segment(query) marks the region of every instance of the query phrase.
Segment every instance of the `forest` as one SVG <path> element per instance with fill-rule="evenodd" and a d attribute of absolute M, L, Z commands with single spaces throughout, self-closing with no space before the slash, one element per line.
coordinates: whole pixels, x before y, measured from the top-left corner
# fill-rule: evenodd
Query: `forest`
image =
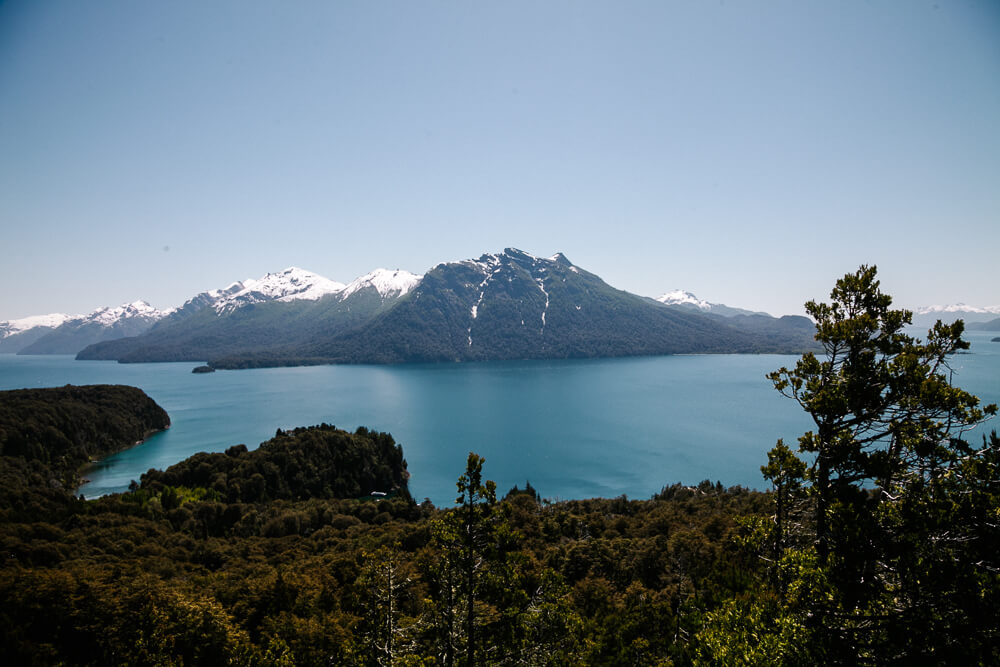
<path fill-rule="evenodd" d="M 473 452 L 456 464 L 456 504 L 445 509 L 411 499 L 403 450 L 389 434 L 363 428 L 350 433 L 325 424 L 282 432 L 253 451 L 239 445 L 142 475 L 127 492 L 87 501 L 72 494 L 75 463 L 95 454 L 106 412 L 143 413 L 141 401 L 60 418 L 64 401 L 86 402 L 89 388 L 37 389 L 28 402 L 0 397 L 0 650 L 10 665 L 633 665 L 998 664 L 1000 652 L 1000 437 L 966 437 L 997 410 L 949 383 L 948 357 L 965 348 L 961 323 L 935 326 L 921 342 L 902 332 L 909 316 L 880 291 L 874 268 L 864 267 L 837 282 L 828 303 L 808 303 L 821 350 L 769 375 L 775 389 L 799 404 L 815 424 L 793 447 L 778 441 L 760 467 L 770 490 L 756 491 L 704 481 L 694 486 L 672 483 L 653 497 L 550 501 L 528 483 L 499 494 L 484 460 Z"/>

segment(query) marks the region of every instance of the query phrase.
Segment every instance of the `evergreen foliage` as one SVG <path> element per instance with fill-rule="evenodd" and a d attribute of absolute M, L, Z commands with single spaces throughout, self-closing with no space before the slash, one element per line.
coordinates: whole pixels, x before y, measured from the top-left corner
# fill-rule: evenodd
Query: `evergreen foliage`
<path fill-rule="evenodd" d="M 471 452 L 458 481 L 456 506 L 440 510 L 409 498 L 402 452 L 389 435 L 361 429 L 350 434 L 326 425 L 280 432 L 254 452 L 239 444 L 220 454 L 199 454 L 162 472 L 150 471 L 126 493 L 85 502 L 51 481 L 56 458 L 40 444 L 30 459 L 21 454 L 0 456 L 0 649 L 9 664 L 320 665 L 894 665 L 933 664 L 994 665 L 1000 661 L 1000 440 L 995 432 L 975 445 L 966 442 L 966 430 L 997 411 L 950 384 L 948 357 L 965 347 L 961 324 L 935 326 L 924 343 L 902 333 L 909 313 L 893 310 L 868 267 L 839 280 L 828 304 L 809 303 L 823 351 L 770 374 L 776 388 L 801 404 L 816 426 L 799 439 L 798 453 L 779 440 L 761 470 L 774 487 L 768 494 L 704 481 L 696 486 L 669 485 L 650 500 L 600 499 L 548 502 L 529 484 L 498 501 L 481 457 Z M 397 487 L 395 497 L 365 495 Z M 100 419 L 94 412 L 81 412 L 73 419 Z"/>
<path fill-rule="evenodd" d="M 300 500 L 310 498 L 356 498 L 378 492 L 408 497 L 406 464 L 401 449 L 389 434 L 371 431 L 361 426 L 352 434 L 326 424 L 308 428 L 296 428 L 290 431 L 278 430 L 275 436 L 250 452 L 244 444 L 231 447 L 223 453 L 199 453 L 162 471 L 150 470 L 142 476 L 140 488 L 156 491 L 166 488 L 206 488 L 228 502 L 255 503 L 278 499 Z"/>
<path fill-rule="evenodd" d="M 385 500 L 333 498 L 313 491 L 320 476 L 301 472 L 312 452 L 324 460 L 323 443 L 375 438 L 391 461 L 397 448 L 386 434 L 346 434 L 323 426 L 278 433 L 257 460 L 242 445 L 220 455 L 198 455 L 164 473 L 148 475 L 128 492 L 85 502 L 30 475 L 0 478 L 33 512 L 23 513 L 4 506 L 0 522 L 0 648 L 10 664 L 360 665 L 475 664 L 655 664 L 690 661 L 690 646 L 678 633 L 690 631 L 704 604 L 731 588 L 733 516 L 765 511 L 766 495 L 705 482 L 697 487 L 668 487 L 653 501 L 618 499 L 546 503 L 530 493 L 516 493 L 498 502 L 493 483 L 484 479 L 481 459 L 472 454 L 458 485 L 461 504 L 447 511 L 416 504 L 403 493 Z M 235 483 L 249 479 L 257 461 L 276 464 L 272 474 L 282 479 L 252 501 L 228 496 Z M 213 486 L 224 474 L 228 487 Z"/>
<path fill-rule="evenodd" d="M 28 389 L 0 391 L 0 458 L 20 457 L 27 461 L 37 461 L 49 467 L 62 482 L 72 485 L 79 467 L 93 459 L 104 457 L 134 445 L 154 432 L 170 427 L 168 414 L 143 392 L 133 387 L 111 385 L 67 386 L 58 388 Z"/>
<path fill-rule="evenodd" d="M 781 368 L 769 376 L 778 391 L 798 402 L 816 425 L 799 438 L 800 460 L 779 440 L 762 472 L 775 484 L 773 523 L 747 521 L 743 545 L 765 558 L 753 599 L 733 599 L 712 613 L 699 636 L 698 659 L 707 664 L 760 661 L 760 646 L 767 646 L 768 664 L 996 664 L 1000 659 L 1000 551 L 1000 531 L 995 520 L 1000 502 L 1000 443 L 995 432 L 978 447 L 964 441 L 966 431 L 997 412 L 995 404 L 981 407 L 976 397 L 952 385 L 948 356 L 968 348 L 961 321 L 948 325 L 938 322 L 922 342 L 902 332 L 912 314 L 891 308 L 891 298 L 880 291 L 875 268 L 865 266 L 837 281 L 829 304 L 808 302 L 825 355 L 805 354 L 793 369 Z"/>

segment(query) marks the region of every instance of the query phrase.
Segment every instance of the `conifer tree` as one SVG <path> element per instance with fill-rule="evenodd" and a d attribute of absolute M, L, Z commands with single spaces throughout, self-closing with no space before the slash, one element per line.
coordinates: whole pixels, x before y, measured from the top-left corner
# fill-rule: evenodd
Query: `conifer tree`
<path fill-rule="evenodd" d="M 501 523 L 497 503 L 495 482 L 482 479 L 483 458 L 470 451 L 466 470 L 457 482 L 458 496 L 456 500 L 457 507 L 437 521 L 433 529 L 434 538 L 443 551 L 441 561 L 435 569 L 438 581 L 436 582 L 438 617 L 443 623 L 442 634 L 446 641 L 442 654 L 445 665 L 461 664 L 468 666 L 485 663 L 485 644 L 479 632 L 482 619 L 477 616 L 486 605 L 480 596 L 488 569 L 498 561 L 498 537 Z"/>
<path fill-rule="evenodd" d="M 802 477 L 812 501 L 812 547 L 792 553 L 783 567 L 797 577 L 794 607 L 811 630 L 811 653 L 816 660 L 851 663 L 906 658 L 918 661 L 943 654 L 946 627 L 973 625 L 956 619 L 955 586 L 997 584 L 988 565 L 965 560 L 969 552 L 937 546 L 951 541 L 948 534 L 975 531 L 980 542 L 996 541 L 996 528 L 968 526 L 969 516 L 996 504 L 998 470 L 995 437 L 976 450 L 963 439 L 968 430 L 996 412 L 996 405 L 981 407 L 976 397 L 952 384 L 949 356 L 968 348 L 961 321 L 949 325 L 938 322 L 922 342 L 903 331 L 912 318 L 908 311 L 891 309 L 891 298 L 880 291 L 875 268 L 865 266 L 837 281 L 829 303 L 806 303 L 825 355 L 805 354 L 792 369 L 781 368 L 768 376 L 778 391 L 796 401 L 816 425 L 799 438 L 799 450 L 808 458 L 795 465 L 788 449 L 779 441 L 762 472 L 776 484 L 778 546 L 786 540 L 783 518 L 789 492 Z M 958 570 L 944 590 L 932 591 L 927 580 L 927 563 L 957 563 Z M 927 617 L 928 596 L 940 603 L 938 617 Z M 922 624 L 928 633 L 913 635 L 914 622 Z M 963 593 L 981 599 L 985 596 L 969 588 Z M 974 663 L 986 654 L 963 655 Z M 979 508 L 965 507 L 974 496 Z"/>

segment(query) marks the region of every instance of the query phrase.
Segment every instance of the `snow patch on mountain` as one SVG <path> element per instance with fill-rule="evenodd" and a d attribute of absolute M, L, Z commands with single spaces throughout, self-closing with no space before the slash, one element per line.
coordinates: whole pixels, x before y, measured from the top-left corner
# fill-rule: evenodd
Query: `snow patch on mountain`
<path fill-rule="evenodd" d="M 487 287 L 492 278 L 501 271 L 502 268 L 498 257 L 494 255 L 482 257 L 480 261 L 472 260 L 467 260 L 461 263 L 468 265 L 474 266 L 481 270 L 485 276 L 479 286 L 480 293 L 476 303 L 471 307 L 470 312 L 472 320 L 477 319 L 479 306 L 481 305 L 486 293 Z M 471 323 L 467 329 L 469 347 L 473 344 L 471 333 L 472 327 Z"/>
<path fill-rule="evenodd" d="M 379 268 L 358 278 L 347 285 L 340 293 L 341 300 L 367 287 L 372 287 L 377 291 L 383 300 L 402 296 L 410 291 L 422 280 L 423 276 L 414 274 L 404 270 L 390 270 Z"/>
<path fill-rule="evenodd" d="M 543 333 L 545 328 L 546 320 L 546 316 L 547 310 L 550 304 L 549 293 L 545 290 L 544 286 L 544 282 L 542 278 L 538 278 L 536 281 L 540 290 L 545 297 L 545 307 L 541 315 L 542 329 Z M 543 268 L 542 271 L 547 270 Z"/>
<path fill-rule="evenodd" d="M 547 258 L 542 258 L 515 248 L 506 248 L 503 252 L 486 254 L 477 259 L 462 260 L 448 264 L 465 266 L 473 269 L 483 277 L 477 288 L 478 297 L 470 309 L 470 323 L 467 329 L 467 342 L 470 347 L 473 343 L 472 330 L 474 322 L 478 319 L 479 310 L 490 289 L 492 281 L 497 278 L 506 278 L 507 283 L 513 282 L 516 274 L 510 267 L 516 267 L 527 272 L 544 297 L 545 302 L 540 314 L 541 332 L 545 330 L 547 310 L 550 304 L 550 296 L 545 287 L 545 280 L 552 275 L 551 270 L 560 267 L 579 272 L 561 252 Z M 435 269 L 446 265 L 441 263 Z"/>

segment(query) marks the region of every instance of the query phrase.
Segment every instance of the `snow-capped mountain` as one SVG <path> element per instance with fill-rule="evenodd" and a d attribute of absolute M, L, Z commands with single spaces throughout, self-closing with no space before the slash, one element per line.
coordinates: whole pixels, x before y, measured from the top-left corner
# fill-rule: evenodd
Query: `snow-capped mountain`
<path fill-rule="evenodd" d="M 201 307 L 210 306 L 218 313 L 225 313 L 251 304 L 269 302 L 315 301 L 335 293 L 341 301 L 367 288 L 373 288 L 383 300 L 400 296 L 408 292 L 422 277 L 406 271 L 397 270 L 391 271 L 380 268 L 358 278 L 346 285 L 298 267 L 291 267 L 280 272 L 267 274 L 259 279 L 249 279 L 233 283 L 226 288 L 204 292 L 189 300 L 178 310 L 183 310 L 190 306 Z"/>
<path fill-rule="evenodd" d="M 51 314 L 34 316 L 13 320 L 4 321 L 0 322 L 0 339 L 13 335 L 38 327 L 55 328 L 66 321 L 75 317 L 80 317 L 59 313 L 53 313 Z"/>
<path fill-rule="evenodd" d="M 301 268 L 291 267 L 277 273 L 269 273 L 259 279 L 248 279 L 217 292 L 213 307 L 218 313 L 254 303 L 272 301 L 317 300 L 329 294 L 338 293 L 344 290 L 345 285 Z"/>
<path fill-rule="evenodd" d="M 95 342 L 137 335 L 147 330 L 155 323 L 167 315 L 168 311 L 160 311 L 144 301 L 137 301 L 114 307 L 102 307 L 86 315 L 68 318 L 59 325 L 30 344 L 20 348 L 18 354 L 74 354 L 81 349 Z"/>
<path fill-rule="evenodd" d="M 316 335 L 331 335 L 367 320 L 405 295 L 423 278 L 408 271 L 377 269 L 345 285 L 293 266 L 281 272 L 268 274 L 262 278 L 233 283 L 226 288 L 204 292 L 190 299 L 143 335 L 125 339 L 101 342 L 79 351 L 80 359 L 115 359 L 127 361 L 199 361 L 250 351 L 303 344 Z"/>
<path fill-rule="evenodd" d="M 332 293 L 337 293 L 343 290 L 345 285 L 298 267 L 290 267 L 282 271 L 274 273 L 269 273 L 258 279 L 250 278 L 232 283 L 225 287 L 202 292 L 187 300 L 180 306 L 169 311 L 167 321 L 180 321 L 206 308 L 210 308 L 217 314 L 229 313 L 248 305 L 269 302 L 286 302 L 300 300 L 314 301 Z"/>
<path fill-rule="evenodd" d="M 102 307 L 83 317 L 69 319 L 63 324 L 81 325 L 94 323 L 107 327 L 111 327 L 126 321 L 134 320 L 151 324 L 166 315 L 168 311 L 160 311 L 144 301 L 140 300 L 114 307 Z"/>
<path fill-rule="evenodd" d="M 415 287 L 424 276 L 397 269 L 393 271 L 379 268 L 369 273 L 359 277 L 344 287 L 340 293 L 340 299 L 343 300 L 350 296 L 367 288 L 373 288 L 383 300 L 403 296 Z"/>
<path fill-rule="evenodd" d="M 75 353 L 93 344 L 141 335 L 159 323 L 165 325 L 188 321 L 192 316 L 207 310 L 214 317 L 201 316 L 200 324 L 208 324 L 212 319 L 241 311 L 248 305 L 272 303 L 313 303 L 331 295 L 340 295 L 339 300 L 349 304 L 346 308 L 355 310 L 354 318 L 379 305 L 360 304 L 357 298 L 370 292 L 378 295 L 376 302 L 385 302 L 404 295 L 422 278 L 406 271 L 378 269 L 346 285 L 298 267 L 290 267 L 282 271 L 231 283 L 227 287 L 201 292 L 178 307 L 160 311 L 141 301 L 116 307 L 104 307 L 84 316 L 49 315 L 23 319 L 0 324 L 0 351 L 19 352 L 26 354 Z"/>
<path fill-rule="evenodd" d="M 994 306 L 980 307 L 972 306 L 962 303 L 947 305 L 934 305 L 917 308 L 914 314 L 947 313 L 969 313 L 985 315 L 1000 315 L 1000 305 Z"/>
<path fill-rule="evenodd" d="M 803 334 L 781 321 L 763 334 L 699 313 L 665 307 L 649 299 L 615 289 L 595 275 L 576 266 L 562 253 L 543 258 L 511 247 L 502 252 L 434 266 L 408 294 L 361 325 L 284 350 L 215 360 L 217 367 L 237 367 L 307 363 L 382 363 L 619 356 L 688 352 L 751 351 L 806 348 L 811 342 L 811 333 Z"/>
<path fill-rule="evenodd" d="M 769 315 L 763 312 L 747 310 L 709 302 L 699 298 L 690 292 L 678 289 L 666 293 L 656 298 L 656 300 L 666 305 L 729 317 L 737 315 Z"/>
<path fill-rule="evenodd" d="M 678 289 L 666 293 L 656 298 L 656 300 L 667 305 L 691 306 L 700 310 L 707 311 L 711 310 L 713 304 L 697 297 L 693 293 Z"/>
<path fill-rule="evenodd" d="M 958 319 L 962 319 L 967 323 L 987 322 L 1000 316 L 1000 305 L 982 307 L 972 306 L 962 303 L 946 305 L 934 305 L 916 308 L 913 312 L 913 324 L 922 327 L 930 327 L 939 319 L 947 323 L 951 323 Z"/>
<path fill-rule="evenodd" d="M 319 282 L 317 276 L 295 269 L 198 295 L 140 336 L 95 344 L 78 353 L 80 359 L 114 359 L 126 362 L 159 361 L 208 361 L 221 368 L 329 363 L 380 363 L 614 356 L 689 352 L 794 351 L 811 345 L 811 325 L 765 317 L 723 318 L 700 310 L 670 307 L 611 287 L 597 276 L 576 266 L 560 253 L 546 258 L 510 248 L 478 258 L 439 264 L 422 276 L 399 270 L 378 269 L 343 286 Z"/>
<path fill-rule="evenodd" d="M 68 320 L 80 316 L 75 316 L 59 313 L 46 314 L 48 315 L 31 316 L 14 320 L 0 321 L 0 352 L 16 352 L 31 344 Z"/>

